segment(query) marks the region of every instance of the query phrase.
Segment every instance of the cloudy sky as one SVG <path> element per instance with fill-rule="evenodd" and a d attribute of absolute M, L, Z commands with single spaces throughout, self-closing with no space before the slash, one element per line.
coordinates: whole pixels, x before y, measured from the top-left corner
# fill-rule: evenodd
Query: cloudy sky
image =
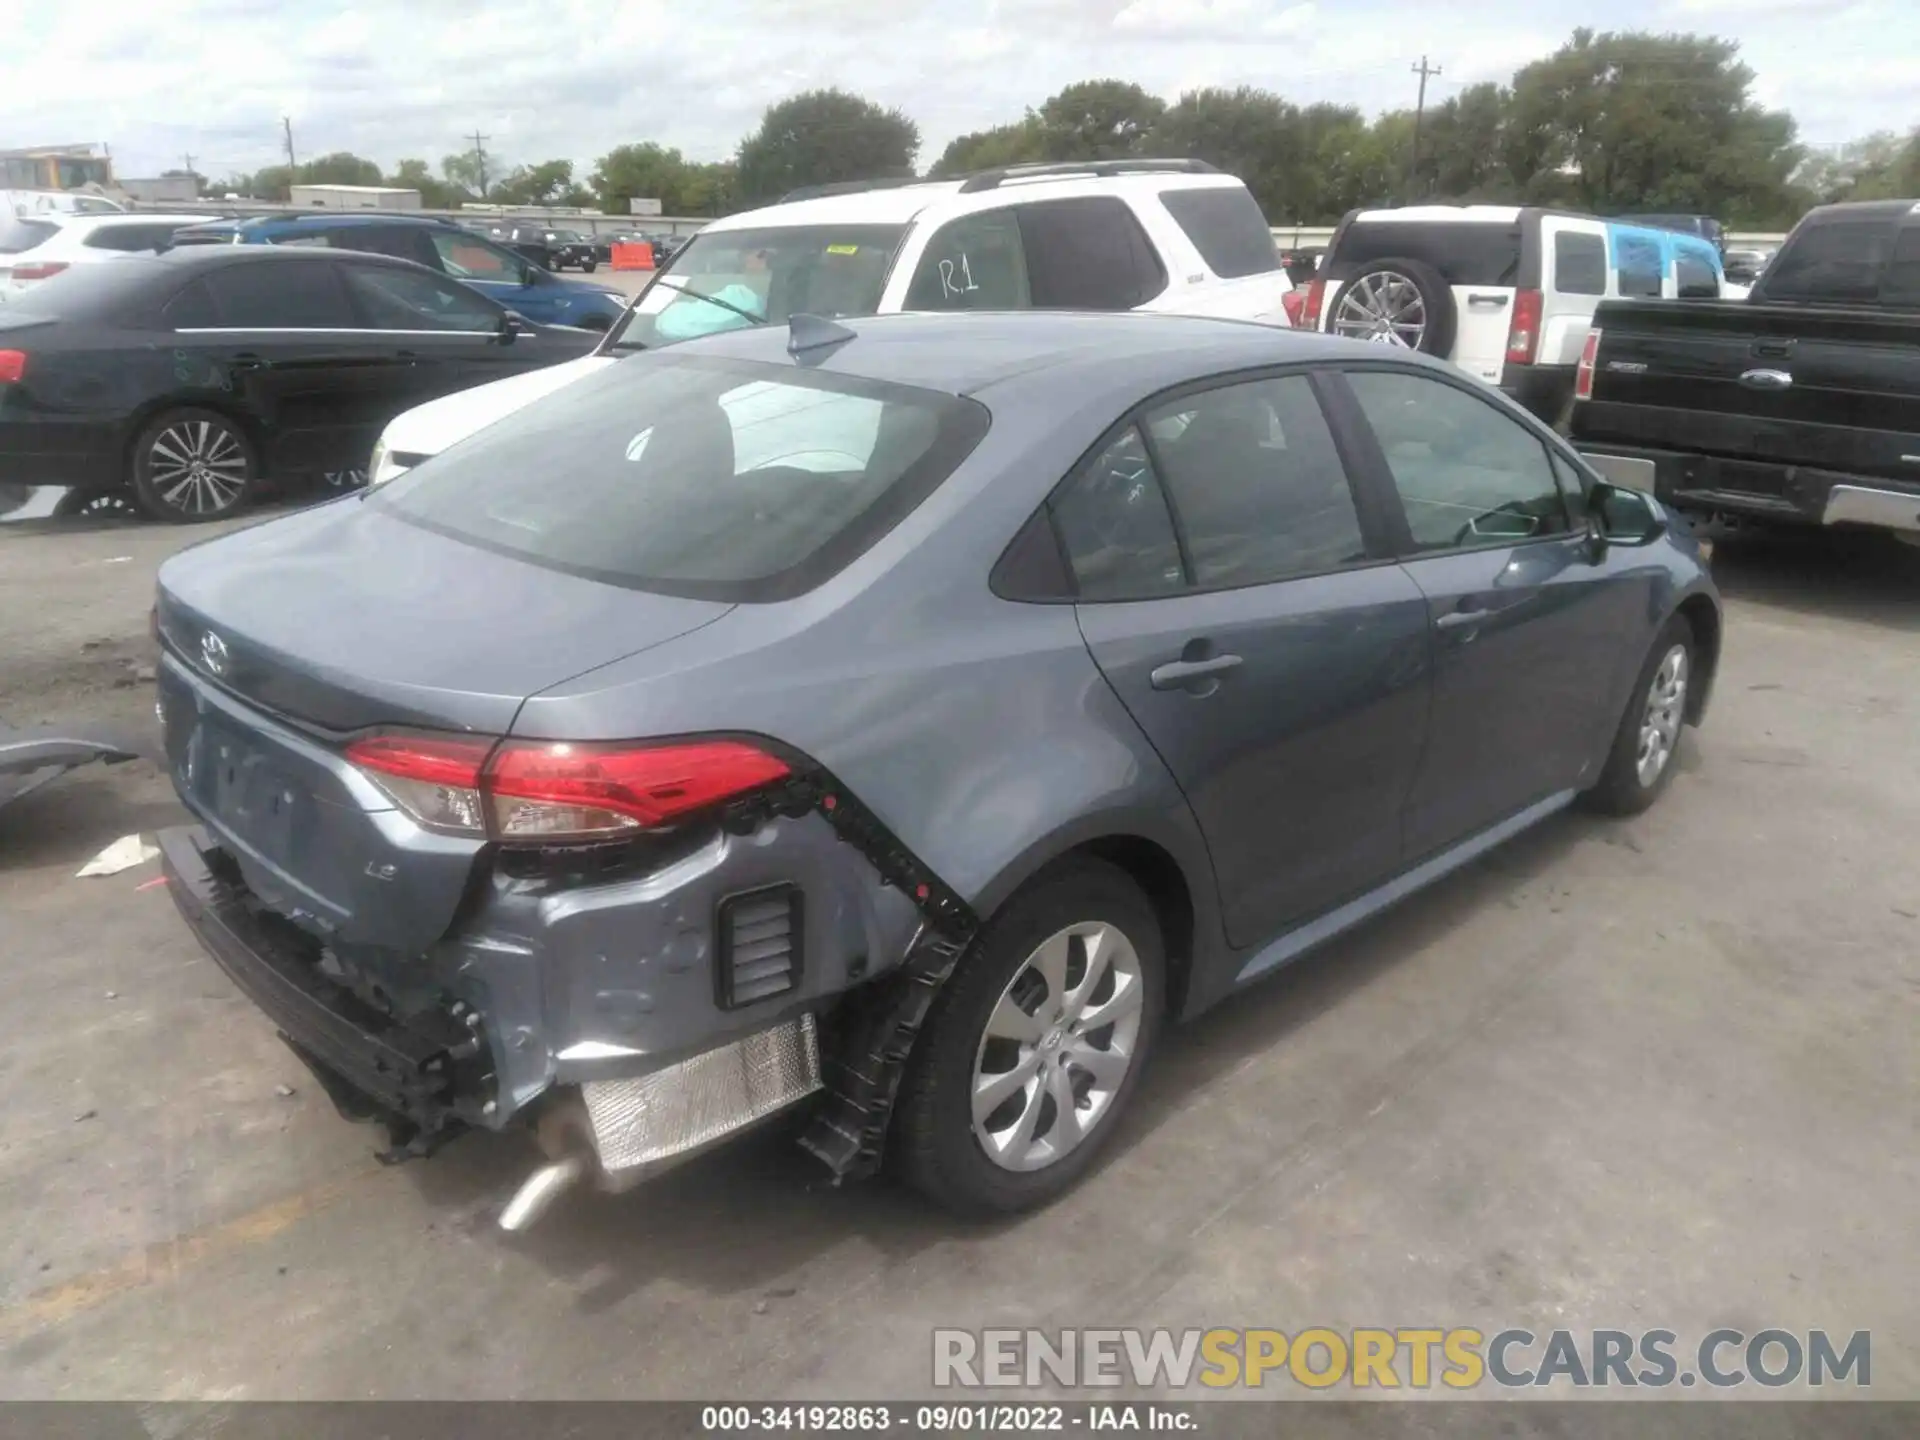
<path fill-rule="evenodd" d="M 151 0 L 115 6 L 0 0 L 0 146 L 107 141 L 121 175 L 151 175 L 192 153 L 198 170 L 216 178 L 276 161 L 285 114 L 302 157 L 348 149 L 390 165 L 408 155 L 438 161 L 478 128 L 502 165 L 565 155 L 583 167 L 617 142 L 657 139 L 702 160 L 726 157 L 768 103 L 797 90 L 833 83 L 905 110 L 921 125 L 924 164 L 954 135 L 1008 120 L 1072 80 L 1113 74 L 1169 97 L 1199 85 L 1259 84 L 1297 101 L 1333 100 L 1376 111 L 1412 103 L 1415 81 L 1408 68 L 1424 53 L 1445 71 L 1428 92 L 1436 100 L 1553 50 L 1577 26 L 1701 31 L 1739 40 L 1765 103 L 1789 107 L 1815 144 L 1920 124 L 1920 4 L 1913 0 L 1320 0 L 524 0 Z"/>

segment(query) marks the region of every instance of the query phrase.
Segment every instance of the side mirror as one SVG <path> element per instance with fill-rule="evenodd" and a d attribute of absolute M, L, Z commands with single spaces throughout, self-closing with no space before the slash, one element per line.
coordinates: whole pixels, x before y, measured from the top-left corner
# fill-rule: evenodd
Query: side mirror
<path fill-rule="evenodd" d="M 1588 493 L 1589 533 L 1603 551 L 1608 544 L 1641 545 L 1649 544 L 1665 533 L 1668 523 L 1665 513 L 1652 498 L 1642 492 L 1602 481 L 1593 485 Z"/>

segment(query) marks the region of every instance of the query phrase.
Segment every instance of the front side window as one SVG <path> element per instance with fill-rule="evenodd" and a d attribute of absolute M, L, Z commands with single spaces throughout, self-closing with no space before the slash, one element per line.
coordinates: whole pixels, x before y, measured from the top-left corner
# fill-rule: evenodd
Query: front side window
<path fill-rule="evenodd" d="M 1424 552 L 1510 543 L 1567 532 L 1569 514 L 1543 443 L 1533 432 L 1489 402 L 1442 381 L 1408 372 L 1349 372 L 1348 381 L 1380 445 L 1403 505 L 1415 547 Z"/>
<path fill-rule="evenodd" d="M 1150 598 L 1176 593 L 1185 587 L 1184 569 L 1166 498 L 1138 427 L 1131 424 L 1094 459 L 1074 474 L 1049 503 L 1075 578 L 1078 597 L 1086 601 L 1111 601 Z"/>
<path fill-rule="evenodd" d="M 1232 587 L 1273 582 L 1328 571 L 1368 558 L 1345 471 L 1308 378 L 1296 375 L 1228 386 L 1181 398 L 1150 410 L 1146 419 L 1168 495 L 1184 532 L 1195 581 L 1202 588 Z"/>
<path fill-rule="evenodd" d="M 457 279 L 518 284 L 525 284 L 527 272 L 526 261 L 511 252 L 478 236 L 451 231 L 445 233 L 435 232 L 431 239 L 445 272 Z"/>
<path fill-rule="evenodd" d="M 382 330 L 419 331 L 493 332 L 499 328 L 502 313 L 470 289 L 443 278 L 414 269 L 370 264 L 350 264 L 345 267 L 346 283 L 367 323 Z"/>
<path fill-rule="evenodd" d="M 891 261 L 905 227 L 888 225 L 819 225 L 704 232 L 687 243 L 644 292 L 612 334 L 613 349 L 652 348 L 711 333 L 766 323 L 784 324 L 796 313 L 833 317 L 872 315 L 878 311 Z"/>
<path fill-rule="evenodd" d="M 1678 298 L 1718 298 L 1720 292 L 1718 277 L 1710 264 L 1699 258 L 1684 254 L 1676 256 L 1675 266 L 1676 278 L 1676 294 Z"/>
<path fill-rule="evenodd" d="M 962 462 L 988 427 L 985 408 L 955 395 L 831 373 L 708 358 L 680 358 L 670 353 L 637 357 L 499 421 L 386 486 L 371 503 L 440 534 L 538 564 L 632 588 L 732 601 L 772 600 L 800 593 L 837 572 L 912 510 Z"/>
<path fill-rule="evenodd" d="M 931 238 L 917 266 L 904 302 L 905 309 L 925 311 L 1026 309 L 1032 302 L 1020 225 L 1011 207 L 959 217 L 940 227 Z"/>
<path fill-rule="evenodd" d="M 334 329 L 357 328 L 357 320 L 343 294 L 332 263 L 289 256 L 282 262 L 256 261 L 228 266 L 204 277 L 221 326 L 239 329 Z"/>

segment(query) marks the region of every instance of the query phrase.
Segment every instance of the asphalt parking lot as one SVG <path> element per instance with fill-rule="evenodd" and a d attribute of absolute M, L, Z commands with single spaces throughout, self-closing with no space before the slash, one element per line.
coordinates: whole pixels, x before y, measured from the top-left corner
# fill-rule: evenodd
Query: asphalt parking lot
<path fill-rule="evenodd" d="M 1184 1031 L 1173 1033 L 1103 1170 L 1053 1209 L 1009 1224 L 962 1227 L 885 1182 L 838 1192 L 777 1132 L 718 1153 L 621 1199 L 574 1194 L 528 1236 L 503 1236 L 492 1219 L 534 1159 L 525 1141 L 475 1136 L 424 1163 L 382 1169 L 368 1131 L 344 1123 L 265 1022 L 188 939 L 151 864 L 108 878 L 75 879 L 81 862 L 118 836 L 174 823 L 181 813 L 151 765 L 81 771 L 0 812 L 4 1112 L 0 1110 L 0 1398 L 903 1397 L 929 1393 L 932 1326 L 1434 1326 L 1872 1331 L 1873 1396 L 1919 1399 L 1920 989 L 1920 554 L 1869 537 L 1723 545 L 1716 562 L 1730 607 L 1717 701 L 1666 798 L 1636 821 L 1560 817 Z M 151 720 L 146 613 L 157 563 L 206 530 L 33 524 L 0 525 L 0 716 Z"/>

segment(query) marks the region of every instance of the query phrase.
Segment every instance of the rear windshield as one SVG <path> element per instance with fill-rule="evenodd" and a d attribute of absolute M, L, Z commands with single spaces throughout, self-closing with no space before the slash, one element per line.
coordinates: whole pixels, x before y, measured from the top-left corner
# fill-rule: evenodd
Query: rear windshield
<path fill-rule="evenodd" d="M 1267 223 L 1251 194 L 1242 187 L 1212 187 L 1164 191 L 1159 198 L 1216 276 L 1234 278 L 1280 269 L 1278 253 Z"/>
<path fill-rule="evenodd" d="M 775 600 L 801 593 L 841 570 L 931 493 L 968 454 L 988 428 L 985 408 L 955 395 L 815 371 L 670 353 L 635 357 L 479 432 L 375 493 L 366 502 L 452 538 L 587 578 L 674 595 L 734 601 Z"/>
<path fill-rule="evenodd" d="M 1874 303 L 1879 297 L 1881 281 L 1893 252 L 1896 232 L 1892 217 L 1877 217 L 1819 223 L 1806 228 L 1785 246 L 1767 271 L 1764 282 L 1766 299 L 1847 304 Z"/>
<path fill-rule="evenodd" d="M 36 247 L 57 232 L 59 227 L 52 223 L 22 218 L 0 218 L 0 254 L 19 254 Z"/>
<path fill-rule="evenodd" d="M 829 317 L 876 314 L 903 226 L 859 225 L 780 227 L 703 233 L 690 241 L 644 293 L 612 338 L 613 347 L 657 346 L 700 335 L 762 323 L 784 323 L 796 312 Z"/>
<path fill-rule="evenodd" d="M 1339 237 L 1323 269 L 1335 272 L 1332 278 L 1350 279 L 1363 267 L 1391 258 L 1405 258 L 1423 262 L 1438 271 L 1451 285 L 1511 285 L 1517 281 L 1521 256 L 1521 232 L 1517 222 L 1448 222 L 1365 220 L 1352 222 Z"/>

